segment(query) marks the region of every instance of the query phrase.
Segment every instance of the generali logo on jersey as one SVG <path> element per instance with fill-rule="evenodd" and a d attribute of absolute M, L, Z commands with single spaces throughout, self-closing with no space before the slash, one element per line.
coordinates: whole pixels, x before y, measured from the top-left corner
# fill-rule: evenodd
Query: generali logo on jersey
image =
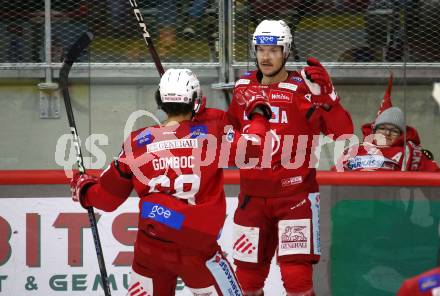
<path fill-rule="evenodd" d="M 291 97 L 289 93 L 287 92 L 276 90 L 271 90 L 270 97 L 271 101 L 289 102 L 291 102 Z"/>
<path fill-rule="evenodd" d="M 296 220 L 283 220 L 279 221 L 279 256 L 297 254 L 310 254 L 310 219 L 298 219 Z"/>
<path fill-rule="evenodd" d="M 296 243 L 299 245 L 297 246 L 305 247 L 307 243 L 307 238 L 304 234 L 304 231 L 308 228 L 305 226 L 294 226 L 290 227 L 286 227 L 284 232 L 281 237 L 282 241 L 282 243 Z"/>

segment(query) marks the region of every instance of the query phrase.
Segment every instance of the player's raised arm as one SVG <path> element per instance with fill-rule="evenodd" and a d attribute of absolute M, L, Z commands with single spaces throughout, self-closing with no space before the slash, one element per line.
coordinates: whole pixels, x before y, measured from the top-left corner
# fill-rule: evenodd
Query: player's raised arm
<path fill-rule="evenodd" d="M 341 106 L 340 98 L 336 92 L 330 77 L 327 71 L 321 63 L 315 58 L 311 57 L 307 59 L 307 66 L 301 71 L 301 75 L 312 94 L 310 98 L 311 106 L 307 115 L 309 121 L 313 124 L 317 124 L 322 132 L 327 135 L 332 134 L 334 138 L 336 138 L 344 134 L 353 134 L 354 130 L 353 123 L 350 114 Z"/>

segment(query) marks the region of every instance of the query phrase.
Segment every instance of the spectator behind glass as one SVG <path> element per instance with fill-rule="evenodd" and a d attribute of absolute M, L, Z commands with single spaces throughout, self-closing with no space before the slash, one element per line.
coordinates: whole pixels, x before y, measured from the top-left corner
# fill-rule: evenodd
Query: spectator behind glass
<path fill-rule="evenodd" d="M 156 4 L 159 11 L 157 17 L 159 32 L 158 50 L 160 55 L 166 55 L 171 52 L 172 48 L 176 46 L 176 27 L 178 26 L 177 22 L 178 8 L 178 0 L 164 0 Z"/>
<path fill-rule="evenodd" d="M 159 55 L 163 61 L 171 61 L 183 55 L 178 49 L 177 39 L 180 33 L 186 38 L 192 39 L 202 36 L 216 37 L 215 34 L 216 26 L 210 26 L 205 30 L 206 21 L 202 18 L 205 14 L 209 0 L 198 0 L 184 1 L 174 0 L 152 1 L 141 1 L 137 0 L 138 5 L 145 20 L 149 32 L 155 39 L 157 34 L 157 42 L 155 46 Z M 128 6 L 120 3 L 118 0 L 106 0 L 108 9 L 107 13 L 110 17 L 110 22 L 112 29 L 111 34 L 115 36 L 137 36 L 139 29 L 131 26 L 135 23 L 132 9 Z M 128 49 L 127 54 L 129 61 L 134 62 L 144 61 L 145 57 L 145 53 L 144 46 L 140 46 L 135 44 Z"/>
<path fill-rule="evenodd" d="M 196 28 L 198 23 L 199 25 L 202 21 L 202 17 L 206 9 L 207 4 L 209 0 L 193 0 L 188 10 L 188 19 L 185 25 L 186 25 L 183 31 L 183 34 L 188 38 L 195 38 L 196 36 Z"/>
<path fill-rule="evenodd" d="M 420 16 L 423 1 L 415 0 L 370 0 L 368 6 L 365 16 L 364 15 L 367 37 L 367 43 L 372 58 L 376 61 L 384 61 L 395 62 L 402 61 L 405 54 L 411 59 L 411 45 L 416 43 L 416 36 L 419 30 Z M 404 43 L 405 33 L 407 40 L 408 52 L 404 52 L 405 48 Z"/>
<path fill-rule="evenodd" d="M 1 38 L 5 45 L 5 52 L 0 55 L 5 62 L 44 62 L 45 35 L 44 31 L 45 15 L 45 6 L 44 1 L 39 0 L 27 1 L 12 1 L 0 0 L 1 9 L 0 14 L 0 25 L 6 33 Z M 71 45 L 87 27 L 85 18 L 87 11 L 86 2 L 82 0 L 51 0 L 52 49 L 52 60 L 58 62 L 62 59 L 63 51 Z"/>
<path fill-rule="evenodd" d="M 32 46 L 37 38 L 33 33 L 34 29 L 34 25 L 29 26 L 29 21 L 40 11 L 44 10 L 44 1 L 20 1 L 0 0 L 0 39 L 2 44 L 0 48 L 4 48 L 0 54 L 0 61 L 3 62 L 13 63 L 26 62 L 38 62 L 37 52 L 34 46 Z"/>
<path fill-rule="evenodd" d="M 52 53 L 52 61 L 59 62 L 62 60 L 64 53 L 79 37 L 82 33 L 88 30 L 87 16 L 88 12 L 88 6 L 86 0 L 51 0 L 51 7 Z M 44 44 L 40 53 L 42 61 L 44 58 Z M 44 22 L 44 9 L 41 20 Z"/>
<path fill-rule="evenodd" d="M 169 56 L 176 44 L 176 30 L 178 25 L 178 9 L 181 3 L 177 0 L 163 0 L 161 1 L 138 1 L 139 6 L 142 8 L 142 13 L 148 27 L 148 25 L 153 23 L 152 19 L 154 19 L 158 32 L 159 37 L 156 46 L 158 53 L 163 61 L 170 57 Z M 133 47 L 128 54 L 130 60 L 134 62 L 142 60 L 144 53 L 143 47 Z M 117 10 L 113 9 L 111 11 L 112 17 L 118 15 Z M 110 7 L 117 0 L 107 0 Z M 130 20 L 134 18 L 132 10 L 127 18 Z"/>
<path fill-rule="evenodd" d="M 196 38 L 197 28 L 202 22 L 202 17 L 206 9 L 209 0 L 191 0 L 188 6 L 183 1 L 171 0 L 164 0 L 156 4 L 159 11 L 157 16 L 159 31 L 158 49 L 160 54 L 165 56 L 170 53 L 176 44 L 176 39 L 178 28 L 185 24 L 185 28 L 181 31 L 186 38 Z"/>
<path fill-rule="evenodd" d="M 432 153 L 422 148 L 419 136 L 415 128 L 405 125 L 404 115 L 401 109 L 397 107 L 392 107 L 391 98 L 392 76 L 375 122 L 364 124 L 362 130 L 364 136 L 364 140 L 363 144 L 354 146 L 349 148 L 345 155 L 350 155 L 348 159 L 342 161 L 343 170 L 354 171 L 423 171 L 436 172 L 440 170 L 437 164 L 433 159 Z"/>

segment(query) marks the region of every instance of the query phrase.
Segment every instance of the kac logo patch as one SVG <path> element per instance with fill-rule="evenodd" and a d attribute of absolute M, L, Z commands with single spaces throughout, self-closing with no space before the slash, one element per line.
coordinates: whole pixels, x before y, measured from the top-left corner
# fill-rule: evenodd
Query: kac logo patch
<path fill-rule="evenodd" d="M 172 210 L 162 205 L 144 201 L 142 204 L 141 213 L 141 217 L 145 219 L 151 219 L 177 230 L 180 230 L 184 220 L 185 216 L 178 212 Z"/>
<path fill-rule="evenodd" d="M 248 71 L 244 73 L 243 76 L 243 77 L 247 77 L 252 75 L 252 72 L 250 71 Z"/>
<path fill-rule="evenodd" d="M 151 143 L 152 141 L 152 135 L 150 131 L 149 130 L 145 130 L 136 136 L 135 141 L 136 141 L 136 145 L 139 147 L 145 146 Z"/>
<path fill-rule="evenodd" d="M 191 126 L 190 129 L 190 138 L 194 139 L 197 138 L 201 138 L 206 137 L 207 133 L 208 133 L 208 129 L 206 125 L 199 125 L 195 126 Z"/>

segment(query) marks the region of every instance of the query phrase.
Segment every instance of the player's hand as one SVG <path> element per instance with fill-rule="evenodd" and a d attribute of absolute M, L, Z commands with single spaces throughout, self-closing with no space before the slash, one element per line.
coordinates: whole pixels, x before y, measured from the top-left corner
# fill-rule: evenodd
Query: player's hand
<path fill-rule="evenodd" d="M 71 179 L 70 186 L 72 194 L 72 199 L 76 202 L 80 202 L 81 205 L 85 208 L 86 208 L 83 201 L 83 195 L 88 187 L 98 182 L 98 178 L 87 174 L 80 174 L 78 173 Z"/>
<path fill-rule="evenodd" d="M 307 65 L 304 69 L 305 75 L 306 75 L 305 79 L 313 83 L 317 84 L 320 88 L 320 93 L 315 95 L 324 94 L 329 94 L 334 90 L 333 85 L 329 76 L 326 70 L 318 60 L 310 56 L 307 60 Z"/>
<path fill-rule="evenodd" d="M 251 119 L 253 114 L 258 113 L 263 115 L 266 119 L 270 120 L 272 116 L 272 112 L 267 95 L 261 88 L 257 87 L 249 87 L 245 89 L 241 89 L 235 93 L 235 97 L 238 103 L 238 104 L 242 105 L 245 111 L 246 116 Z"/>
<path fill-rule="evenodd" d="M 330 77 L 327 71 L 317 59 L 310 57 L 307 60 L 308 67 L 307 65 L 301 72 L 303 78 L 310 90 L 312 94 L 311 102 L 316 105 L 325 107 L 323 109 L 330 109 L 332 105 L 333 105 L 339 101 L 339 99 L 335 91 Z"/>

